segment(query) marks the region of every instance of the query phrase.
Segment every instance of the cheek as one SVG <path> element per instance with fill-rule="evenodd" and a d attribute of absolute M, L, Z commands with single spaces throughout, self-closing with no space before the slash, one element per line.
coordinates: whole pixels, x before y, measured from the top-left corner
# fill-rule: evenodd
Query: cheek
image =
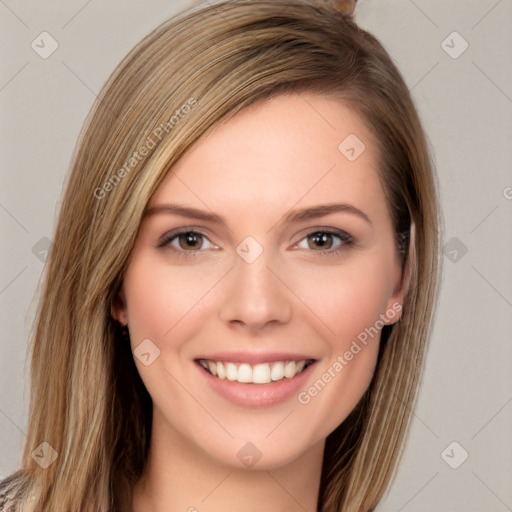
<path fill-rule="evenodd" d="M 124 283 L 127 311 L 130 324 L 130 333 L 137 339 L 149 338 L 156 341 L 158 345 L 164 341 L 176 327 L 181 328 L 188 323 L 189 315 L 201 308 L 201 301 L 205 294 L 211 286 L 212 274 L 200 266 L 174 269 L 155 264 L 145 264 L 142 260 L 138 262 L 134 261 L 127 271 Z"/>
<path fill-rule="evenodd" d="M 379 264 L 362 265 L 360 269 L 339 268 L 337 272 L 330 269 L 329 278 L 310 280 L 317 283 L 313 291 L 304 287 L 300 296 L 317 317 L 316 331 L 321 334 L 327 356 L 310 386 L 299 395 L 299 401 L 313 416 L 324 419 L 318 433 L 326 437 L 343 422 L 360 400 L 370 384 L 375 371 L 378 355 L 382 325 L 380 315 L 384 313 L 389 293 L 388 281 Z"/>
<path fill-rule="evenodd" d="M 384 313 L 390 293 L 387 274 L 380 262 L 367 259 L 356 264 L 326 269 L 318 268 L 312 273 L 298 281 L 298 296 L 302 297 L 305 304 L 316 316 L 318 330 L 331 346 L 332 350 L 337 352 L 346 350 L 350 343 L 367 329 L 375 325 L 380 314 Z"/>

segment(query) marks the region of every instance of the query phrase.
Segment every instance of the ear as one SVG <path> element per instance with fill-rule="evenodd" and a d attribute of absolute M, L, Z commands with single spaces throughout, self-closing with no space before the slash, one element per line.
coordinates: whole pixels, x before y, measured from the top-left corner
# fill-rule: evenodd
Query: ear
<path fill-rule="evenodd" d="M 400 277 L 399 281 L 392 295 L 388 300 L 386 310 L 394 313 L 389 315 L 389 319 L 385 324 L 394 324 L 400 319 L 403 312 L 403 307 L 404 301 L 410 286 L 411 280 L 416 264 L 415 224 L 413 221 L 411 221 L 408 253 L 405 265 Z M 400 314 L 397 318 L 395 312 L 400 312 Z"/>
<path fill-rule="evenodd" d="M 127 325 L 128 321 L 128 316 L 127 311 L 126 302 L 123 290 L 120 290 L 113 300 L 111 304 L 111 316 L 116 320 L 123 326 Z"/>

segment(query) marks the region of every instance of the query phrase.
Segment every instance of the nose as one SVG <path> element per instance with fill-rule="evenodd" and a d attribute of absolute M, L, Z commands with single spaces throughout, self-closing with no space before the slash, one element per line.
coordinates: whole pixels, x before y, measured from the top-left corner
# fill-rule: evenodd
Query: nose
<path fill-rule="evenodd" d="M 229 273 L 229 283 L 222 301 L 219 313 L 221 320 L 233 327 L 245 328 L 255 332 L 259 331 L 271 325 L 287 324 L 292 316 L 292 294 L 286 285 L 286 281 L 277 269 L 278 267 L 272 259 L 267 251 L 263 252 L 254 262 L 249 263 L 237 255 L 235 256 L 234 267 Z"/>

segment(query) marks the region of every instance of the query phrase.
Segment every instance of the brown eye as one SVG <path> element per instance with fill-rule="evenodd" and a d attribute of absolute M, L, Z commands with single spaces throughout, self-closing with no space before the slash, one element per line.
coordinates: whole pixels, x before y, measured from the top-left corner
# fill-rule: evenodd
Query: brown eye
<path fill-rule="evenodd" d="M 201 234 L 193 232 L 185 232 L 187 233 L 182 233 L 178 235 L 178 239 L 180 248 L 187 250 L 200 250 L 203 241 L 203 237 Z"/>
<path fill-rule="evenodd" d="M 332 239 L 333 235 L 329 233 L 318 232 L 313 234 L 312 234 L 307 237 L 309 242 L 308 244 L 310 248 L 315 250 L 319 248 L 322 249 L 329 249 L 332 247 L 333 243 Z"/>
<path fill-rule="evenodd" d="M 164 235 L 158 244 L 158 248 L 168 248 L 182 255 L 194 255 L 203 252 L 207 249 L 218 249 L 218 247 L 210 242 L 207 236 L 199 232 L 191 230 L 183 230 L 179 231 L 174 231 Z"/>
<path fill-rule="evenodd" d="M 334 255 L 347 249 L 355 244 L 354 240 L 349 234 L 344 231 L 338 230 L 333 231 L 325 229 L 321 229 L 310 233 L 301 240 L 296 246 L 301 249 L 309 249 L 323 255 Z"/>

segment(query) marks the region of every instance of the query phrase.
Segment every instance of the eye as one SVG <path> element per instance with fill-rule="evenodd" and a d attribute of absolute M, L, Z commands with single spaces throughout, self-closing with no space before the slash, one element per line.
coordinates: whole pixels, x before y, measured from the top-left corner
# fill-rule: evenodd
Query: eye
<path fill-rule="evenodd" d="M 322 229 L 312 232 L 302 239 L 297 246 L 302 249 L 311 249 L 317 252 L 331 254 L 336 254 L 342 250 L 344 246 L 350 246 L 354 244 L 352 237 L 347 233 L 343 231 Z"/>
<path fill-rule="evenodd" d="M 186 230 L 174 231 L 167 234 L 161 239 L 158 245 L 159 248 L 170 247 L 177 252 L 194 254 L 195 253 L 207 249 L 217 248 L 217 246 L 213 245 L 207 237 L 201 233 L 187 228 Z"/>

